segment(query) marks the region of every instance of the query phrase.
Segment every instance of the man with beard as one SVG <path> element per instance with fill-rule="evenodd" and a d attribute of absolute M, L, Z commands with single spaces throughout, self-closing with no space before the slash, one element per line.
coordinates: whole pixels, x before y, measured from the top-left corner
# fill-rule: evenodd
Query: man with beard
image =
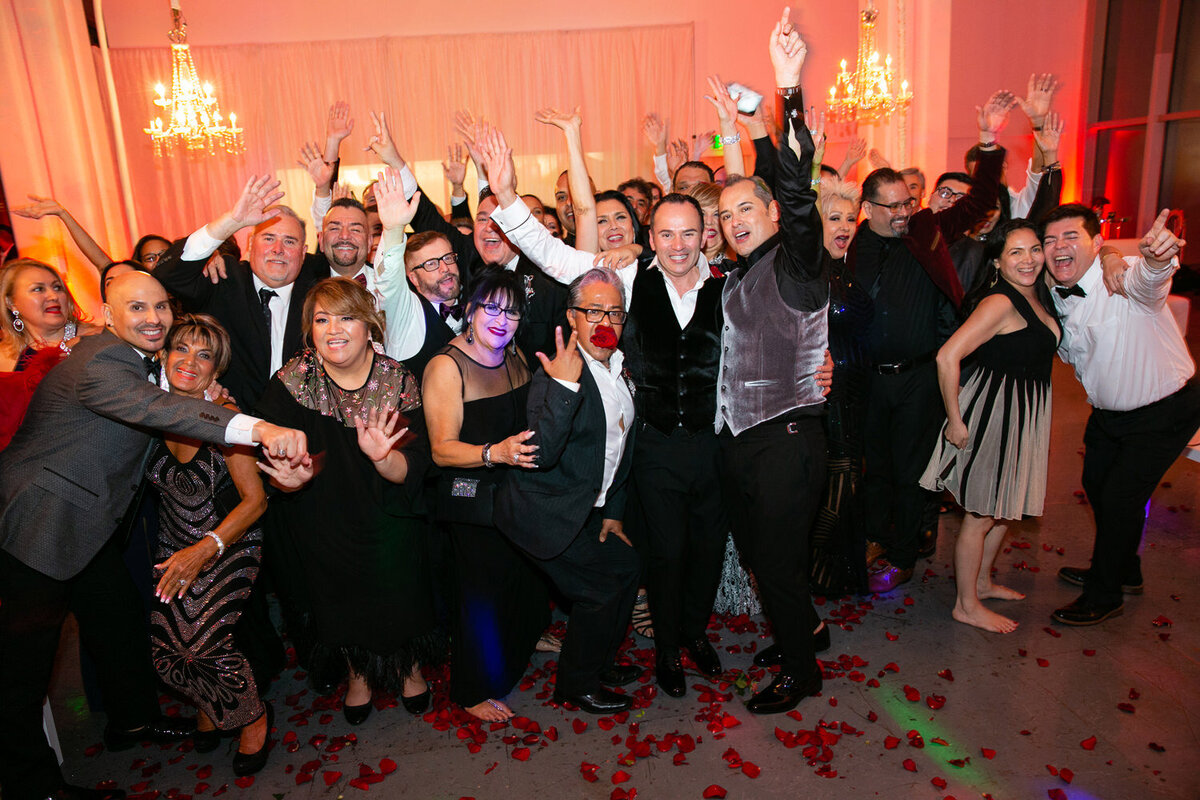
<path fill-rule="evenodd" d="M 353 279 L 369 291 L 373 290 L 374 278 L 373 271 L 366 267 L 370 246 L 367 212 L 361 204 L 352 198 L 339 198 L 333 202 L 331 207 L 322 220 L 322 227 L 318 237 L 319 250 L 328 263 L 328 274 L 323 274 L 318 277 L 344 277 Z"/>

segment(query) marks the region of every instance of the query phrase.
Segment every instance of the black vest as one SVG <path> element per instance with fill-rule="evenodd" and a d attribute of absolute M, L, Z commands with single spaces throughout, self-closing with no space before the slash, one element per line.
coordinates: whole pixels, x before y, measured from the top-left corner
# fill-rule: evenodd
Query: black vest
<path fill-rule="evenodd" d="M 424 296 L 418 295 L 425 321 L 425 336 L 421 349 L 414 355 L 404 360 L 404 365 L 414 374 L 419 384 L 423 379 L 424 370 L 431 358 L 454 338 L 456 334 L 442 318 L 438 309 L 429 301 Z"/>
<path fill-rule="evenodd" d="M 692 434 L 704 429 L 713 430 L 716 412 L 716 388 L 720 359 L 723 279 L 708 278 L 699 290 L 694 314 L 686 327 L 681 330 L 670 300 L 665 276 L 657 269 L 639 271 L 636 277 L 622 341 L 626 364 L 636 388 L 634 399 L 639 418 L 666 435 L 680 425 Z"/>

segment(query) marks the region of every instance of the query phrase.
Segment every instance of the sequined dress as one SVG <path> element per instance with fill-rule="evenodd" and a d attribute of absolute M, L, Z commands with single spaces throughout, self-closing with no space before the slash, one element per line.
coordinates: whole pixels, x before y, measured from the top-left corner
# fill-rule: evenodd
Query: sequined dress
<path fill-rule="evenodd" d="M 249 663 L 234 643 L 233 631 L 258 575 L 262 558 L 262 531 L 256 525 L 227 547 L 224 554 L 200 572 L 183 597 L 155 607 L 149 620 L 153 665 L 162 682 L 186 696 L 222 730 L 234 730 L 254 721 L 265 712 Z M 219 498 L 236 494 L 223 454 L 213 446 L 202 447 L 190 461 L 181 464 L 161 440 L 155 444 L 147 467 L 147 478 L 159 494 L 159 536 L 154 563 L 160 563 L 179 551 L 203 540 L 207 531 L 214 530 L 230 508 L 221 511 Z"/>

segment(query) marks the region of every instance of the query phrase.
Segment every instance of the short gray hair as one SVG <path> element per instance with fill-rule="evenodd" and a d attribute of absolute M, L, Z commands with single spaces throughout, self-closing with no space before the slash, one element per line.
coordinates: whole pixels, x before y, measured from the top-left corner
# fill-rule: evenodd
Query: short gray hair
<path fill-rule="evenodd" d="M 254 233 L 258 232 L 259 228 L 271 224 L 274 220 L 280 216 L 284 216 L 289 217 L 297 221 L 301 228 L 302 236 L 306 236 L 306 222 L 289 206 L 282 204 L 277 204 L 269 207 L 267 210 L 278 210 L 279 214 L 275 217 L 255 227 Z"/>
<path fill-rule="evenodd" d="M 587 286 L 598 283 L 606 284 L 615 287 L 624 306 L 624 293 L 623 282 L 619 275 L 614 271 L 605 267 L 594 267 L 574 280 L 568 287 L 569 295 L 569 305 L 573 306 L 578 305 L 583 291 Z"/>

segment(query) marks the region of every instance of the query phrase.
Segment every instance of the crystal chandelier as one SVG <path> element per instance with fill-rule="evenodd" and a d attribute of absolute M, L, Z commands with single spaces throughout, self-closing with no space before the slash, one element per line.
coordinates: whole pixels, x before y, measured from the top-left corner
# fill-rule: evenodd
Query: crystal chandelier
<path fill-rule="evenodd" d="M 901 81 L 898 94 L 893 92 L 894 83 L 891 55 L 884 56 L 882 65 L 875 41 L 875 29 L 878 12 L 872 0 L 868 0 L 867 8 L 861 12 L 857 60 L 853 74 L 848 72 L 846 59 L 841 60 L 837 84 L 829 89 L 828 109 L 830 117 L 835 121 L 846 122 L 857 120 L 869 123 L 889 119 L 893 112 L 906 110 L 913 98 L 906 80 Z"/>
<path fill-rule="evenodd" d="M 244 152 L 243 130 L 237 127 L 236 114 L 230 113 L 227 125 L 223 119 L 211 84 L 198 78 L 187 41 L 186 23 L 182 16 L 178 0 L 171 0 L 173 28 L 168 37 L 171 42 L 172 68 L 171 96 L 167 97 L 165 87 L 160 83 L 155 86 L 156 96 L 154 104 L 165 110 L 168 116 L 168 125 L 158 116 L 143 131 L 151 137 L 156 156 L 172 155 L 177 145 L 185 149 L 189 155 L 212 154 L 222 151 L 233 154 Z"/>

